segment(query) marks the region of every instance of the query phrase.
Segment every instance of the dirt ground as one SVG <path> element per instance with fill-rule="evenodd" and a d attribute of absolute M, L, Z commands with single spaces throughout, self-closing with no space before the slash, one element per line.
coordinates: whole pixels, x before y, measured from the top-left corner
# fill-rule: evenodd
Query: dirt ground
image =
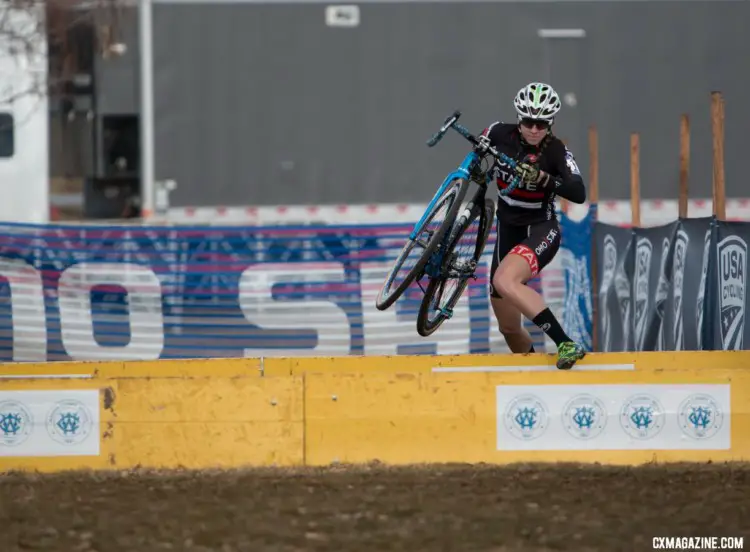
<path fill-rule="evenodd" d="M 681 465 L 632 468 L 528 465 L 510 467 L 443 465 L 414 468 L 390 468 L 378 465 L 354 468 L 344 466 L 321 469 L 268 469 L 216 472 L 144 472 L 41 474 L 0 474 L 0 552 L 36 550 L 53 552 L 96 551 L 296 551 L 532 551 L 565 550 L 629 551 L 652 550 L 653 536 L 743 536 L 746 550 L 750 549 L 750 464 L 738 465 Z"/>

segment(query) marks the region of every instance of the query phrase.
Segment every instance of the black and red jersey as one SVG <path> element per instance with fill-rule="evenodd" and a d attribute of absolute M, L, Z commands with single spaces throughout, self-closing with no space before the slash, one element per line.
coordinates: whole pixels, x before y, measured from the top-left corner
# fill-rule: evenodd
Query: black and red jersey
<path fill-rule="evenodd" d="M 535 156 L 535 162 L 540 169 L 551 175 L 550 183 L 544 189 L 539 185 L 521 182 L 508 196 L 498 195 L 497 215 L 504 225 L 527 225 L 556 218 L 555 207 L 555 197 L 559 195 L 577 203 L 583 203 L 585 199 L 585 191 L 581 175 L 573 155 L 561 141 L 553 135 L 547 136 L 539 146 L 532 146 L 523 140 L 517 125 L 499 122 L 495 122 L 481 133 L 490 139 L 490 144 L 500 152 L 521 162 L 527 155 Z M 503 162 L 496 160 L 489 173 L 498 186 L 498 191 L 507 187 L 514 174 L 510 166 Z"/>

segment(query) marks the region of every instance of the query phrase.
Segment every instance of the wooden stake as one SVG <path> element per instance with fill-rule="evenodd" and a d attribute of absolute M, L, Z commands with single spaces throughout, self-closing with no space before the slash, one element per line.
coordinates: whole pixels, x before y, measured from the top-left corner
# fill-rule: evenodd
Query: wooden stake
<path fill-rule="evenodd" d="M 598 132 L 595 126 L 591 126 L 588 133 L 589 139 L 589 155 L 590 159 L 589 174 L 589 203 L 595 204 L 598 203 L 599 180 L 598 147 Z"/>
<path fill-rule="evenodd" d="M 631 178 L 630 182 L 632 222 L 633 227 L 640 227 L 641 223 L 640 216 L 640 168 L 639 151 L 640 153 L 639 136 L 637 133 L 632 133 L 630 140 L 630 166 Z"/>
<path fill-rule="evenodd" d="M 713 145 L 713 212 L 718 220 L 726 220 L 725 195 L 724 152 L 724 102 L 721 92 L 716 91 L 711 93 L 711 110 Z"/>
<path fill-rule="evenodd" d="M 690 128 L 689 117 L 686 113 L 681 116 L 680 129 L 680 168 L 679 191 L 678 216 L 681 218 L 688 218 L 689 183 L 690 151 Z"/>

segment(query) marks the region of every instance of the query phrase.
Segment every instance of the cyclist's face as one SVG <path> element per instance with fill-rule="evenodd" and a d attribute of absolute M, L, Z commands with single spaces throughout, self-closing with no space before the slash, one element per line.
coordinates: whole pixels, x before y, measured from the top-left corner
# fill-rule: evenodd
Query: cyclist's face
<path fill-rule="evenodd" d="M 532 145 L 538 145 L 547 134 L 550 125 L 544 121 L 540 121 L 529 119 L 523 119 L 520 124 L 520 131 L 525 141 Z"/>

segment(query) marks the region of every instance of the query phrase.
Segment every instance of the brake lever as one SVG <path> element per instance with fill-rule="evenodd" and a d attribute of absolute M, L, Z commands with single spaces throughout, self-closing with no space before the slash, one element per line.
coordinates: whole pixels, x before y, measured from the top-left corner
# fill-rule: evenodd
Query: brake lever
<path fill-rule="evenodd" d="M 477 139 L 476 147 L 478 151 L 482 154 L 491 153 L 495 149 L 491 147 L 489 137 L 485 135 L 480 135 Z"/>

